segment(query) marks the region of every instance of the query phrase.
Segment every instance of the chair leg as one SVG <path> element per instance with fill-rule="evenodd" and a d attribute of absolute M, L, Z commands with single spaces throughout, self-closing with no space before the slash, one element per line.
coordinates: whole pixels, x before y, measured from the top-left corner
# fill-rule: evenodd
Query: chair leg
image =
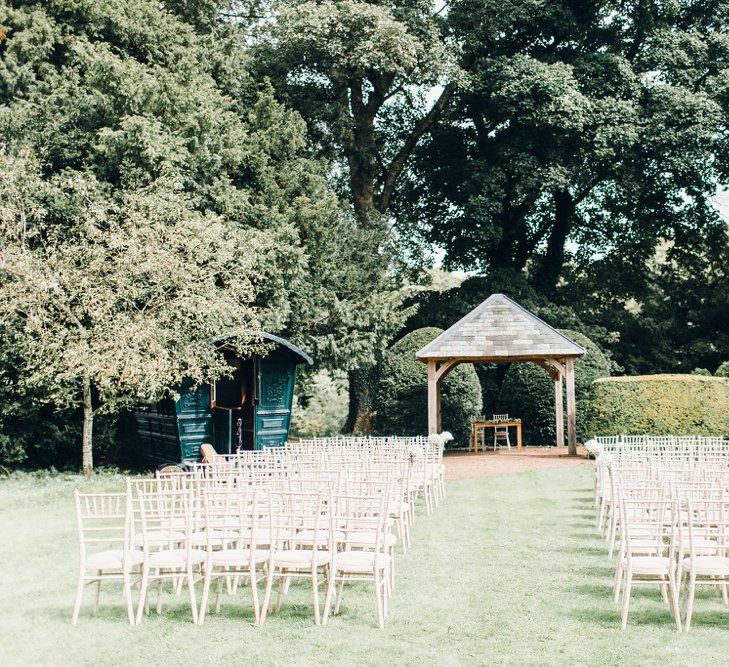
<path fill-rule="evenodd" d="M 261 606 L 261 611 L 259 621 L 259 625 L 262 626 L 265 624 L 266 617 L 269 610 L 269 604 L 270 604 L 275 568 L 271 562 L 269 565 L 267 576 L 263 603 Z"/>
<path fill-rule="evenodd" d="M 319 593 L 318 586 L 318 572 L 316 567 L 313 567 L 311 575 L 312 583 L 313 602 L 314 618 L 315 625 L 321 625 Z"/>
<path fill-rule="evenodd" d="M 96 583 L 96 589 L 93 608 L 93 613 L 96 614 L 98 610 L 100 598 L 101 582 L 101 577 L 102 571 L 97 569 L 97 575 L 98 579 Z"/>
<path fill-rule="evenodd" d="M 129 624 L 134 626 L 135 621 L 131 588 L 131 578 L 129 572 L 123 572 L 123 589 Z"/>
<path fill-rule="evenodd" d="M 222 595 L 223 581 L 222 577 L 218 577 L 218 581 L 216 589 L 216 594 L 215 613 L 219 615 L 221 608 Z"/>
<path fill-rule="evenodd" d="M 616 568 L 615 578 L 614 580 L 613 599 L 615 604 L 619 603 L 623 572 L 622 569 L 622 560 L 619 555 L 619 559 Z"/>
<path fill-rule="evenodd" d="M 161 614 L 162 606 L 163 581 L 161 577 L 158 580 L 157 595 L 156 612 L 159 616 Z M 157 575 L 158 577 L 161 571 L 157 570 Z"/>
<path fill-rule="evenodd" d="M 326 625 L 331 609 L 333 595 L 335 587 L 335 570 L 330 566 L 327 570 L 327 584 L 322 622 L 323 625 Z"/>
<path fill-rule="evenodd" d="M 198 624 L 198 614 L 195 590 L 195 586 L 193 570 L 191 565 L 188 565 L 187 574 L 187 580 L 191 610 L 193 624 Z"/>
<path fill-rule="evenodd" d="M 676 623 L 677 631 L 682 633 L 682 625 L 678 599 L 678 588 L 675 573 L 669 573 L 669 585 L 670 603 L 673 617 Z"/>
<path fill-rule="evenodd" d="M 198 624 L 202 625 L 204 622 L 208 605 L 210 588 L 212 576 L 212 565 L 208 564 L 205 569 L 201 598 L 200 609 L 198 617 Z"/>
<path fill-rule="evenodd" d="M 75 601 L 72 616 L 72 625 L 76 625 L 78 620 L 85 584 L 84 578 L 85 570 L 81 569 L 79 573 L 79 576 Z"/>
<path fill-rule="evenodd" d="M 141 624 L 142 615 L 146 607 L 147 591 L 148 586 L 149 568 L 144 564 L 142 572 L 142 578 L 140 588 L 140 594 L 136 618 L 136 624 Z"/>
<path fill-rule="evenodd" d="M 334 615 L 339 614 L 341 601 L 343 592 L 344 584 L 344 576 L 343 574 L 339 584 L 337 591 L 336 602 L 334 611 Z"/>
<path fill-rule="evenodd" d="M 378 624 L 380 629 L 384 629 L 384 623 L 383 602 L 382 597 L 383 593 L 382 588 L 382 584 L 379 573 L 376 570 L 375 575 L 375 585 L 376 603 Z"/>
<path fill-rule="evenodd" d="M 625 578 L 625 584 L 622 613 L 621 618 L 621 630 L 624 630 L 627 626 L 628 615 L 632 584 L 632 572 L 630 566 L 627 567 Z"/>
<path fill-rule="evenodd" d="M 687 603 L 685 623 L 685 632 L 689 632 L 691 625 L 695 593 L 695 589 L 696 577 L 694 573 L 690 573 L 689 580 L 687 598 Z"/>
<path fill-rule="evenodd" d="M 259 597 L 258 584 L 256 574 L 256 568 L 255 563 L 251 565 L 249 573 L 254 614 L 255 623 L 259 625 L 261 611 L 259 601 Z M 236 583 L 238 579 L 236 576 Z"/>

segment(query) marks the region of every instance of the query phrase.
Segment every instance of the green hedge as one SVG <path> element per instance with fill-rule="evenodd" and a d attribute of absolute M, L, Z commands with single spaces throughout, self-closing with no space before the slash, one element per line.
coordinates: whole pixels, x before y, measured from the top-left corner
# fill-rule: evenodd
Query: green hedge
<path fill-rule="evenodd" d="M 524 444 L 535 445 L 554 444 L 556 438 L 554 392 L 554 383 L 543 368 L 533 363 L 513 363 L 507 370 L 496 405 L 486 407 L 489 413 L 507 413 L 522 420 Z M 589 434 L 585 427 L 590 388 L 595 379 L 610 375 L 611 363 L 599 346 L 586 336 L 578 332 L 570 330 L 559 330 L 566 336 L 586 349 L 587 354 L 575 361 L 575 390 L 578 438 L 584 440 Z M 566 400 L 564 400 L 565 412 L 566 417 Z"/>
<path fill-rule="evenodd" d="M 416 358 L 415 352 L 438 336 L 443 331 L 433 326 L 416 330 L 406 335 L 385 352 L 381 366 L 379 387 L 376 400 L 376 425 L 378 432 L 385 434 L 427 434 L 427 365 Z M 454 435 L 453 446 L 467 446 L 469 441 L 470 417 L 481 413 L 482 407 L 481 387 L 473 364 L 462 364 L 453 369 L 444 379 L 442 385 L 442 418 L 443 430 L 448 430 Z"/>
<path fill-rule="evenodd" d="M 729 435 L 729 379 L 696 375 L 650 375 L 599 379 L 593 385 L 591 390 L 587 426 L 590 435 L 610 435 L 614 434 L 689 435 L 694 434 L 724 436 Z"/>

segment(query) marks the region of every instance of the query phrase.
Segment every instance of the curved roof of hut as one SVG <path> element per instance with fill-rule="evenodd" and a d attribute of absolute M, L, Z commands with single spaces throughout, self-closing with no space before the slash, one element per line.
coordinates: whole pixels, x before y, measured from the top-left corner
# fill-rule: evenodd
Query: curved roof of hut
<path fill-rule="evenodd" d="M 577 357 L 587 354 L 585 349 L 503 294 L 494 294 L 416 353 L 417 359 L 452 359 L 501 361 Z"/>
<path fill-rule="evenodd" d="M 252 335 L 259 337 L 265 342 L 273 343 L 285 348 L 299 358 L 301 363 L 306 363 L 312 366 L 314 362 L 313 358 L 306 353 L 297 346 L 284 338 L 266 332 L 260 331 Z M 232 332 L 230 333 L 222 334 L 211 339 L 211 342 L 218 344 L 239 336 L 237 333 Z"/>

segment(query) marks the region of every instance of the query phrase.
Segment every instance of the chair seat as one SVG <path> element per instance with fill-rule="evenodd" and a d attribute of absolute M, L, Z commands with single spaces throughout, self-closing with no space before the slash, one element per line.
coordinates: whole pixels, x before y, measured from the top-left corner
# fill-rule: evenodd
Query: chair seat
<path fill-rule="evenodd" d="M 358 532 L 351 536 L 349 543 L 351 546 L 364 547 L 374 547 L 376 543 L 376 531 L 370 532 Z M 390 533 L 385 534 L 384 546 L 387 548 L 394 547 L 397 542 L 397 537 Z"/>
<path fill-rule="evenodd" d="M 682 570 L 688 573 L 692 568 L 692 559 L 694 566 L 694 571 L 699 574 L 708 575 L 718 575 L 729 576 L 729 557 L 700 555 L 693 558 L 684 558 L 682 562 Z"/>
<path fill-rule="evenodd" d="M 636 523 L 628 523 L 627 528 L 631 536 L 634 535 L 638 536 L 645 535 L 655 535 L 657 532 L 656 527 L 648 524 Z"/>
<path fill-rule="evenodd" d="M 90 569 L 103 570 L 119 570 L 123 569 L 124 550 L 108 550 L 97 552 L 86 557 L 86 567 Z M 144 552 L 136 550 L 126 550 L 127 565 L 132 566 L 140 564 L 144 561 Z"/>
<path fill-rule="evenodd" d="M 315 532 L 312 528 L 299 531 L 296 535 L 297 542 L 308 544 L 313 543 Z M 329 529 L 318 529 L 317 542 L 321 545 L 325 545 L 329 538 Z M 336 541 L 342 541 L 344 538 L 344 533 L 340 531 L 334 531 L 333 539 Z"/>
<path fill-rule="evenodd" d="M 196 547 L 203 546 L 207 546 L 209 539 L 213 546 L 220 546 L 225 542 L 229 542 L 237 540 L 241 537 L 239 531 L 229 530 L 221 530 L 215 529 L 211 531 L 202 531 L 194 533 L 190 536 L 191 544 Z"/>
<path fill-rule="evenodd" d="M 212 553 L 211 559 L 213 565 L 226 566 L 248 567 L 250 564 L 250 549 L 223 549 Z M 262 563 L 268 560 L 271 552 L 267 550 L 259 550 L 257 549 L 253 551 L 255 563 Z"/>
<path fill-rule="evenodd" d="M 188 566 L 187 557 L 187 551 L 184 549 L 165 549 L 155 552 L 151 552 L 148 557 L 148 564 L 150 568 L 175 569 L 184 569 Z M 190 550 L 190 564 L 194 565 L 199 564 L 205 561 L 207 557 L 206 551 L 195 549 Z"/>
<path fill-rule="evenodd" d="M 284 550 L 276 552 L 274 558 L 274 562 L 275 566 L 288 569 L 310 569 L 313 563 L 313 559 L 316 554 L 317 565 L 325 565 L 331 560 L 330 552 L 325 550 L 318 550 L 316 551 L 304 549 L 297 549 L 295 550 Z"/>
<path fill-rule="evenodd" d="M 659 575 L 668 574 L 671 566 L 671 562 L 669 558 L 660 556 L 634 556 L 630 558 L 631 569 L 634 574 Z M 622 564 L 624 569 L 628 567 L 628 562 L 626 558 Z"/>
<path fill-rule="evenodd" d="M 156 531 L 148 531 L 146 535 L 148 543 L 157 545 L 162 544 L 174 544 L 184 541 L 185 537 L 184 533 L 174 530 L 158 530 Z M 137 533 L 133 539 L 133 546 L 142 546 L 144 543 L 144 533 Z"/>
<path fill-rule="evenodd" d="M 398 502 L 400 503 L 395 503 L 395 507 L 390 511 L 390 515 L 396 517 L 400 516 L 402 514 L 409 512 L 410 508 L 410 503 L 404 501 Z"/>
<path fill-rule="evenodd" d="M 387 554 L 381 553 L 377 554 L 377 559 L 375 559 L 376 553 L 368 551 L 346 551 L 338 554 L 336 558 L 336 569 L 340 571 L 354 573 L 373 573 L 375 565 L 375 560 L 377 560 L 378 569 L 383 570 L 390 566 L 390 558 Z"/>

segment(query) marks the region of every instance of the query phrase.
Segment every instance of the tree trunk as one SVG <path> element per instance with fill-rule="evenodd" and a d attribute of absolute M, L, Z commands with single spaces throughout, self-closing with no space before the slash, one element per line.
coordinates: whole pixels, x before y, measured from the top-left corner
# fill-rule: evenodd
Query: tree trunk
<path fill-rule="evenodd" d="M 574 203 L 571 193 L 565 188 L 555 192 L 553 196 L 555 207 L 554 224 L 548 240 L 547 249 L 536 273 L 534 283 L 547 292 L 553 291 L 559 280 L 564 265 L 565 253 L 565 245 L 572 227 L 574 211 Z"/>
<path fill-rule="evenodd" d="M 93 472 L 93 458 L 92 445 L 93 423 L 94 416 L 92 402 L 91 384 L 89 378 L 85 377 L 83 381 L 83 421 L 82 444 L 82 466 L 84 475 L 90 476 Z"/>
<path fill-rule="evenodd" d="M 374 397 L 376 377 L 376 367 L 367 367 L 353 370 L 349 372 L 349 404 L 348 417 L 345 426 L 345 431 L 349 433 L 367 435 L 373 433 L 374 409 Z"/>

